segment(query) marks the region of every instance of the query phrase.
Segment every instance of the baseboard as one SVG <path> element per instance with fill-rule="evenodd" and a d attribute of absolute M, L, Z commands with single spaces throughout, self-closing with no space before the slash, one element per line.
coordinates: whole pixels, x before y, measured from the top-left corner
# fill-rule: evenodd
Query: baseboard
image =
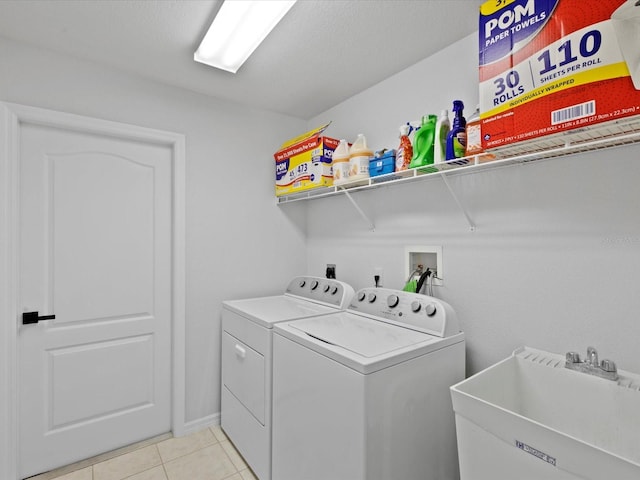
<path fill-rule="evenodd" d="M 183 435 L 187 435 L 209 427 L 215 426 L 219 426 L 221 417 L 220 413 L 216 413 L 196 420 L 190 421 L 185 423 L 182 433 Z"/>

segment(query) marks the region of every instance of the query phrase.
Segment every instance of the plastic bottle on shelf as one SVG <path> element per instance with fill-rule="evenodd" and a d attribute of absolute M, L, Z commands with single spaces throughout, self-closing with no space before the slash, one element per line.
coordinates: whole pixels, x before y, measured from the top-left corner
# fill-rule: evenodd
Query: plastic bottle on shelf
<path fill-rule="evenodd" d="M 423 115 L 421 127 L 414 136 L 414 150 L 412 159 L 410 164 L 410 168 L 414 168 L 423 167 L 434 163 L 435 132 L 437 119 L 437 115 Z"/>
<path fill-rule="evenodd" d="M 448 115 L 448 110 L 443 108 L 436 124 L 434 152 L 434 163 L 436 164 L 444 162 L 445 158 L 446 144 L 447 136 L 451 127 Z"/>
<path fill-rule="evenodd" d="M 479 154 L 483 152 L 481 130 L 481 123 L 479 105 L 478 105 L 473 113 L 467 121 L 466 130 L 466 145 L 465 156 L 470 156 Z"/>
<path fill-rule="evenodd" d="M 373 156 L 373 151 L 367 148 L 366 137 L 362 134 L 358 134 L 357 138 L 350 148 L 350 163 L 349 182 L 365 179 L 369 178 L 369 163 Z"/>
<path fill-rule="evenodd" d="M 454 100 L 453 105 L 453 126 L 447 136 L 445 159 L 449 161 L 464 157 L 466 148 L 466 121 L 463 115 L 464 103 L 459 100 Z M 467 163 L 467 159 L 459 161 L 461 163 Z M 459 162 L 451 162 L 456 164 Z"/>
<path fill-rule="evenodd" d="M 332 156 L 333 180 L 333 185 L 340 185 L 348 182 L 350 169 L 350 151 L 348 143 L 345 139 L 341 139 Z"/>
<path fill-rule="evenodd" d="M 413 154 L 413 147 L 409 135 L 412 128 L 408 123 L 400 127 L 400 143 L 396 153 L 395 171 L 399 171 L 408 170 Z"/>

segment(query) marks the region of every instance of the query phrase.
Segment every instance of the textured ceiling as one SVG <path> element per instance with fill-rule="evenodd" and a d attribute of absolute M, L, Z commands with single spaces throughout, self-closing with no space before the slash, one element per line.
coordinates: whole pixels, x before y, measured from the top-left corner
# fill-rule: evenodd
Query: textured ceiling
<path fill-rule="evenodd" d="M 158 81 L 201 93 L 305 119 L 316 115 L 477 30 L 479 6 L 483 0 L 299 0 L 277 27 L 235 75 L 194 62 L 193 53 L 222 3 L 217 0 L 0 0 L 0 36 L 96 62 Z M 454 73 L 455 58 L 447 68 Z"/>

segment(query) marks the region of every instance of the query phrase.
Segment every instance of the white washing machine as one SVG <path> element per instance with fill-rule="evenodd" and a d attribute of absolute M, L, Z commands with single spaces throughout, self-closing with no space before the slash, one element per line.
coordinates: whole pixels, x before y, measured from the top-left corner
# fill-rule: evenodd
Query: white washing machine
<path fill-rule="evenodd" d="M 353 288 L 347 284 L 336 280 L 314 277 L 296 277 L 291 281 L 282 295 L 227 301 L 223 302 L 222 317 L 222 351 L 221 424 L 222 428 L 260 480 L 271 480 L 272 368 L 272 327 L 277 322 L 329 314 L 347 308 L 354 294 Z"/>
<path fill-rule="evenodd" d="M 279 323 L 273 327 L 273 478 L 279 480 L 451 480 L 459 478 L 454 419 L 449 387 L 465 378 L 465 342 L 454 311 L 447 303 L 435 298 L 419 294 L 380 288 L 367 288 L 357 292 L 348 310 L 329 315 Z"/>

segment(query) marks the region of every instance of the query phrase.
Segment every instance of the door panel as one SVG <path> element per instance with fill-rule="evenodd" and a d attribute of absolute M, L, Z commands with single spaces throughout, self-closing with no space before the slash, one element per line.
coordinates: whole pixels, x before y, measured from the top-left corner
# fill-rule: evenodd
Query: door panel
<path fill-rule="evenodd" d="M 154 277 L 153 272 L 154 216 L 154 170 L 151 166 L 138 164 L 130 159 L 95 153 L 68 155 L 53 155 L 49 157 L 51 185 L 50 223 L 52 280 L 56 287 L 53 302 L 62 323 L 117 317 L 135 314 L 151 314 L 153 310 Z M 56 269 L 56 265 L 66 266 Z"/>
<path fill-rule="evenodd" d="M 149 335 L 49 350 L 47 356 L 47 373 L 44 377 L 50 388 L 44 405 L 50 414 L 48 429 L 52 431 L 61 428 L 79 426 L 84 422 L 98 421 L 109 415 L 121 413 L 142 407 L 150 407 L 153 403 L 153 338 Z M 77 378 L 83 378 L 83 389 L 76 390 Z"/>
<path fill-rule="evenodd" d="M 21 127 L 20 152 L 20 298 L 23 308 L 57 316 L 52 320 L 19 327 L 20 472 L 23 478 L 132 443 L 170 430 L 171 288 L 171 148 L 153 144 L 28 124 Z"/>

